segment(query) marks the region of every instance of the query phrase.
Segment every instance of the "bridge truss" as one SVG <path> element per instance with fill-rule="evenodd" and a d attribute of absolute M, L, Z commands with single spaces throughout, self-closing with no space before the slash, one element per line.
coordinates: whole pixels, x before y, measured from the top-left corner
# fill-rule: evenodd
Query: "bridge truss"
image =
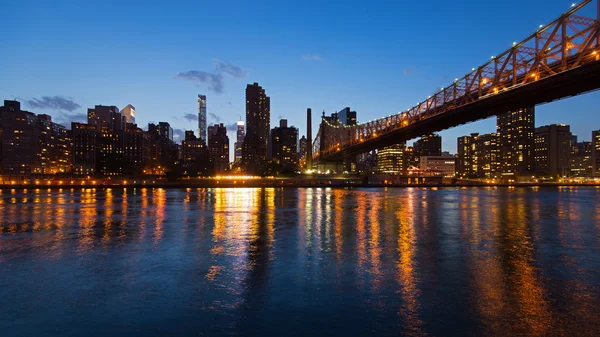
<path fill-rule="evenodd" d="M 354 126 L 347 126 L 323 119 L 313 145 L 313 161 L 326 161 L 330 159 L 340 159 L 340 155 L 356 154 L 377 148 L 375 140 L 387 135 L 396 134 L 433 118 L 482 101 L 501 97 L 506 94 L 533 84 L 547 80 L 600 60 L 600 0 L 586 0 L 579 4 L 575 4 L 571 9 L 549 24 L 540 26 L 538 30 L 522 41 L 513 43 L 512 47 L 491 59 L 480 67 L 474 68 L 467 74 L 408 110 Z M 585 17 L 582 12 L 589 12 L 593 8 L 597 18 Z"/>

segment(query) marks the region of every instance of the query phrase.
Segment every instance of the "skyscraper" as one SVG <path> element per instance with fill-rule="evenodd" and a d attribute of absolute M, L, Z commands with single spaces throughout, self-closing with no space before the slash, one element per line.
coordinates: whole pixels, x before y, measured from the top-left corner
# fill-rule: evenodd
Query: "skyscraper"
<path fill-rule="evenodd" d="M 182 159 L 183 165 L 189 174 L 194 175 L 204 175 L 208 173 L 208 166 L 209 162 L 208 157 L 208 150 L 206 144 L 195 136 L 193 131 L 185 131 L 185 138 L 182 144 Z"/>
<path fill-rule="evenodd" d="M 93 108 L 89 108 L 87 118 L 88 124 L 95 126 L 98 131 L 106 130 L 111 131 L 120 131 L 124 130 L 125 124 L 125 117 L 120 113 L 119 109 L 115 106 L 109 106 L 97 105 Z"/>
<path fill-rule="evenodd" d="M 540 127 L 535 129 L 534 147 L 535 171 L 539 174 L 550 176 L 567 176 L 569 171 L 571 146 L 571 134 L 569 125 L 562 125 L 554 124 Z"/>
<path fill-rule="evenodd" d="M 121 114 L 125 117 L 126 124 L 127 123 L 135 124 L 135 108 L 132 104 L 128 104 L 126 107 L 121 110 Z"/>
<path fill-rule="evenodd" d="M 242 160 L 244 168 L 247 172 L 255 174 L 262 174 L 266 168 L 267 158 L 267 143 L 270 131 L 270 99 L 266 94 L 264 89 L 256 83 L 246 85 L 246 133 L 242 150 Z"/>
<path fill-rule="evenodd" d="M 20 102 L 11 100 L 4 100 L 4 106 L 0 107 L 0 124 L 3 131 L 2 136 L 2 173 L 6 175 L 25 176 L 35 172 L 38 161 L 40 130 L 36 115 L 27 111 L 21 110 Z"/>
<path fill-rule="evenodd" d="M 500 168 L 502 174 L 517 174 L 529 173 L 534 170 L 534 139 L 535 117 L 535 107 L 530 107 L 498 115 L 497 120 L 497 132 L 500 138 L 500 153 L 501 163 Z"/>
<path fill-rule="evenodd" d="M 242 158 L 242 149 L 245 136 L 245 122 L 243 121 L 237 121 L 236 141 L 234 145 L 235 147 L 235 152 L 234 161 L 237 165 L 241 162 Z"/>
<path fill-rule="evenodd" d="M 457 143 L 456 172 L 458 176 L 468 178 L 495 178 L 498 173 L 499 167 L 499 137 L 496 133 L 480 135 L 477 133 L 473 133 L 469 136 L 459 137 Z"/>
<path fill-rule="evenodd" d="M 222 124 L 217 124 L 208 127 L 208 140 L 209 160 L 214 174 L 220 174 L 229 170 L 229 140 L 226 127 Z"/>
<path fill-rule="evenodd" d="M 313 144 L 312 133 L 312 123 L 311 108 L 307 108 L 307 141 L 308 143 L 306 157 L 306 169 L 312 169 Z"/>
<path fill-rule="evenodd" d="M 307 152 L 308 148 L 308 141 L 306 137 L 304 136 L 302 136 L 299 141 L 298 150 L 298 154 L 299 160 L 301 160 L 305 161 L 306 159 Z"/>
<path fill-rule="evenodd" d="M 441 156 L 442 150 L 442 139 L 440 135 L 435 134 L 423 135 L 418 141 L 413 144 L 415 155 L 419 157 L 424 156 Z"/>
<path fill-rule="evenodd" d="M 71 122 L 72 155 L 73 173 L 77 175 L 92 175 L 96 173 L 97 164 L 96 163 L 98 152 L 97 141 L 98 143 L 98 133 L 94 125 Z"/>
<path fill-rule="evenodd" d="M 206 100 L 206 96 L 198 94 L 198 138 L 206 143 L 207 141 L 207 121 Z"/>

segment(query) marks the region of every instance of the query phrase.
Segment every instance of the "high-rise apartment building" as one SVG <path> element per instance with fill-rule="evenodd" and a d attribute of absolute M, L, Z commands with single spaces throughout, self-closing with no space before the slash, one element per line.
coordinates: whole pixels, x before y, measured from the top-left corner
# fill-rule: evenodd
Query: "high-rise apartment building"
<path fill-rule="evenodd" d="M 222 124 L 217 124 L 208 127 L 208 148 L 210 164 L 214 174 L 221 174 L 227 172 L 229 169 L 229 140 L 226 127 Z"/>
<path fill-rule="evenodd" d="M 513 174 L 517 175 L 530 173 L 534 171 L 534 140 L 535 118 L 535 107 L 531 107 L 509 112 L 497 116 L 497 132 L 500 138 L 499 145 L 500 143 L 501 174 Z"/>
<path fill-rule="evenodd" d="M 37 116 L 30 112 L 21 110 L 20 102 L 11 100 L 4 100 L 4 106 L 0 107 L 0 127 L 2 130 L 2 172 L 4 175 L 19 176 L 26 176 L 34 173 L 35 169 L 38 165 L 38 161 L 40 130 Z"/>
<path fill-rule="evenodd" d="M 265 90 L 255 82 L 246 86 L 246 133 L 242 150 L 242 161 L 244 169 L 248 172 L 254 174 L 261 174 L 265 171 L 267 162 L 267 144 L 270 132 L 270 99 L 266 94 Z"/>
<path fill-rule="evenodd" d="M 592 132 L 592 175 L 595 177 L 600 177 L 600 130 L 597 130 Z"/>
<path fill-rule="evenodd" d="M 413 144 L 414 152 L 417 157 L 426 156 L 441 156 L 442 152 L 442 139 L 440 135 L 434 134 L 431 134 L 423 136 Z"/>
<path fill-rule="evenodd" d="M 72 153 L 73 173 L 77 175 L 94 175 L 96 172 L 97 148 L 97 142 L 98 134 L 95 126 L 87 124 L 71 122 L 71 129 Z"/>
<path fill-rule="evenodd" d="M 206 99 L 206 95 L 198 95 L 198 101 L 197 99 L 198 107 L 198 138 L 206 143 L 207 141 L 207 120 Z"/>
<path fill-rule="evenodd" d="M 132 175 L 143 171 L 151 156 L 149 137 L 142 129 L 138 128 L 135 124 L 127 123 L 126 127 L 123 133 L 123 157 L 124 161 L 123 166 L 123 173 L 127 175 Z"/>
<path fill-rule="evenodd" d="M 208 158 L 208 150 L 206 144 L 201 140 L 195 136 L 193 131 L 185 131 L 185 138 L 182 144 L 182 162 L 184 167 L 190 175 L 203 175 L 208 174 L 209 159 Z"/>
<path fill-rule="evenodd" d="M 87 115 L 88 124 L 95 126 L 98 131 L 103 130 L 120 131 L 124 130 L 126 121 L 125 120 L 125 116 L 122 115 L 119 110 L 116 106 L 109 106 L 97 105 L 93 108 L 89 108 Z"/>
<path fill-rule="evenodd" d="M 33 169 L 33 173 L 40 174 L 53 174 L 70 172 L 71 168 L 71 144 L 65 127 L 56 123 L 52 122 L 51 116 L 43 114 L 37 116 L 39 134 L 37 159 Z"/>
<path fill-rule="evenodd" d="M 243 121 L 238 121 L 237 123 L 236 136 L 236 141 L 234 145 L 234 152 L 235 150 L 234 157 L 234 162 L 237 164 L 241 163 L 242 157 L 242 151 L 245 135 L 245 122 Z"/>
<path fill-rule="evenodd" d="M 158 125 L 158 130 L 159 134 L 161 137 L 169 139 L 171 141 L 173 141 L 173 129 L 168 122 L 159 122 Z"/>
<path fill-rule="evenodd" d="M 553 125 L 542 126 L 535 129 L 534 136 L 534 148 L 535 170 L 537 174 L 554 177 L 559 176 L 565 177 L 569 175 L 570 167 L 571 137 L 570 126 L 561 124 L 551 124 Z"/>
<path fill-rule="evenodd" d="M 294 127 L 288 127 L 286 119 L 280 119 L 280 126 L 273 129 L 271 133 L 271 150 L 273 163 L 279 167 L 282 172 L 295 171 L 298 167 L 298 153 L 297 149 L 298 137 L 298 129 Z"/>
<path fill-rule="evenodd" d="M 172 129 L 168 123 L 160 121 L 158 125 L 152 123 L 148 124 L 148 130 L 147 132 L 150 138 L 152 145 L 151 152 L 151 156 L 154 166 L 159 170 L 152 170 L 158 174 L 163 174 L 166 167 L 173 165 L 177 161 L 178 155 L 177 153 L 178 149 L 177 144 L 174 143 L 172 139 Z"/>
<path fill-rule="evenodd" d="M 468 178 L 494 178 L 499 174 L 500 158 L 499 138 L 498 134 L 488 134 L 480 135 L 477 133 L 473 133 L 469 136 L 459 137 L 457 143 L 456 172 L 458 176 Z"/>
<path fill-rule="evenodd" d="M 406 149 L 405 143 L 389 146 L 377 151 L 377 169 L 380 173 L 389 174 L 398 174 L 407 169 L 406 168 L 404 162 L 405 151 Z"/>
<path fill-rule="evenodd" d="M 571 176 L 576 177 L 588 177 L 592 176 L 593 165 L 592 164 L 592 142 L 578 142 L 571 148 L 570 159 L 570 172 Z"/>

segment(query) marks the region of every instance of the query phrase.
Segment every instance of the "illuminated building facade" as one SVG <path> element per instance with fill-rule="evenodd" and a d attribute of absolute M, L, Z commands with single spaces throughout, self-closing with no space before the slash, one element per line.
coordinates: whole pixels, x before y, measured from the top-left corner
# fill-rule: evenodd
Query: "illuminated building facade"
<path fill-rule="evenodd" d="M 281 118 L 279 127 L 274 128 L 271 133 L 271 150 L 273 163 L 279 168 L 281 172 L 293 171 L 298 169 L 298 151 L 297 147 L 298 139 L 298 129 L 294 127 L 288 127 L 287 120 Z"/>
<path fill-rule="evenodd" d="M 457 143 L 456 170 L 456 175 L 465 178 L 494 178 L 498 176 L 500 168 L 500 158 L 499 135 L 495 133 L 480 135 L 477 133 L 473 133 L 469 136 L 459 137 Z"/>
<path fill-rule="evenodd" d="M 595 177 L 600 177 L 600 130 L 597 130 L 592 132 L 592 175 Z"/>
<path fill-rule="evenodd" d="M 509 112 L 497 116 L 497 133 L 500 138 L 500 153 L 501 163 L 500 167 L 502 175 L 510 175 L 529 174 L 534 171 L 534 140 L 535 118 L 535 107 L 531 107 Z"/>
<path fill-rule="evenodd" d="M 426 172 L 435 174 L 440 175 L 444 177 L 455 177 L 455 156 L 420 156 L 420 165 L 419 167 L 422 172 Z"/>
<path fill-rule="evenodd" d="M 67 131 L 64 126 L 52 122 L 51 116 L 43 114 L 37 116 L 39 136 L 39 149 L 37 156 L 36 165 L 34 166 L 33 173 L 40 174 L 48 174 L 67 173 L 71 171 L 71 146 Z"/>
<path fill-rule="evenodd" d="M 407 169 L 404 165 L 405 148 L 406 148 L 404 143 L 401 144 L 393 145 L 382 149 L 377 151 L 377 171 L 381 173 L 388 174 L 399 174 Z"/>
<path fill-rule="evenodd" d="M 131 104 L 129 104 L 119 112 L 124 116 L 126 124 L 127 123 L 135 124 L 135 115 L 136 117 L 135 107 Z"/>
<path fill-rule="evenodd" d="M 571 134 L 569 125 L 557 124 L 542 126 L 535 129 L 534 136 L 534 147 L 535 169 L 537 174 L 554 177 L 559 176 L 565 177 L 569 175 L 571 144 Z"/>
<path fill-rule="evenodd" d="M 570 173 L 572 177 L 588 177 L 592 176 L 593 169 L 592 160 L 592 142 L 577 142 L 572 146 L 570 156 Z"/>
<path fill-rule="evenodd" d="M 246 172 L 253 174 L 261 174 L 265 171 L 267 163 L 267 153 L 268 151 L 267 144 L 270 132 L 270 99 L 263 88 L 255 82 L 246 86 L 246 133 L 242 150 L 242 165 Z"/>
<path fill-rule="evenodd" d="M 235 149 L 234 150 L 234 162 L 237 164 L 241 163 L 242 157 L 242 152 L 245 135 L 245 122 L 243 121 L 238 121 L 237 123 L 236 136 L 236 141 L 234 145 Z"/>

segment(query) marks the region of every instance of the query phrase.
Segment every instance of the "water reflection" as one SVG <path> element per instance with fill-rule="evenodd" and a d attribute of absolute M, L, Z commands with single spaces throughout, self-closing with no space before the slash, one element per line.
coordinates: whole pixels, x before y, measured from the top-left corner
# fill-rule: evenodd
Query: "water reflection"
<path fill-rule="evenodd" d="M 541 336 L 593 335 L 599 333 L 600 287 L 600 190 L 591 188 L 549 189 L 514 189 L 492 188 L 451 190 L 405 189 L 289 189 L 273 188 L 167 190 L 163 189 L 0 190 L 0 276 L 8 285 L 0 290 L 5 305 L 0 307 L 0 316 L 12 323 L 29 311 L 41 314 L 27 319 L 45 323 L 49 330 L 35 330 L 35 324 L 8 327 L 20 335 L 52 335 L 85 314 L 87 323 L 70 324 L 76 336 L 89 330 L 91 322 L 98 323 L 101 315 L 112 322 L 102 333 L 158 335 L 170 333 L 173 321 L 182 327 L 180 335 L 251 335 L 260 333 L 270 335 L 342 334 L 423 336 L 441 335 L 450 330 L 462 330 L 466 335 Z M 59 308 L 64 314 L 64 323 L 47 321 Z M 138 328 L 127 328 L 132 321 Z M 80 303 L 77 308 L 67 303 Z"/>

